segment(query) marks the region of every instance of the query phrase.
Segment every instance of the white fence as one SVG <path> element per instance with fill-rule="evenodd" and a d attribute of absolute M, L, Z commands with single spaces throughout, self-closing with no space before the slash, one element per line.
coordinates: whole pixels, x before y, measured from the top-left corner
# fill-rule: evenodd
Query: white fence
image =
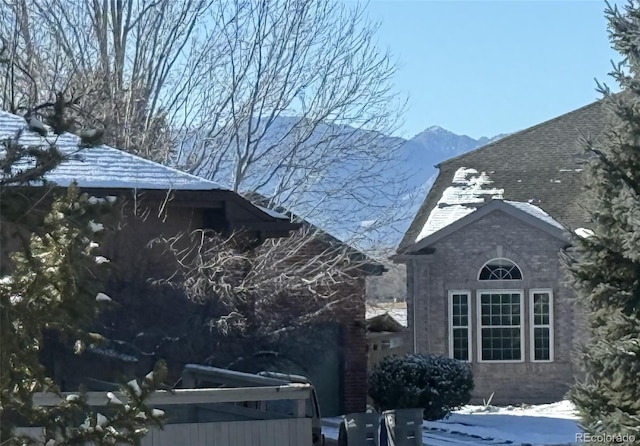
<path fill-rule="evenodd" d="M 214 389 L 191 389 L 177 390 L 173 392 L 159 391 L 149 397 L 147 405 L 151 407 L 161 406 L 167 413 L 168 422 L 163 429 L 152 429 L 142 442 L 143 446 L 312 446 L 312 419 L 305 417 L 305 403 L 311 396 L 311 386 L 293 384 L 282 386 Z M 262 413 L 258 410 L 237 406 L 231 412 L 207 409 L 207 405 L 223 403 L 247 403 L 277 400 L 293 400 L 295 406 L 293 417 L 282 415 L 281 419 L 272 413 Z M 219 421 L 189 422 L 188 417 L 178 424 L 171 424 L 171 405 L 184 413 L 208 411 L 208 416 L 215 418 L 212 414 L 221 413 L 237 417 L 240 413 L 246 419 L 242 421 Z M 58 395 L 41 393 L 34 396 L 34 404 L 45 406 L 56 404 L 61 399 Z M 103 406 L 107 404 L 106 392 L 89 392 L 87 401 L 94 406 Z M 17 433 L 38 437 L 42 436 L 42 429 L 37 427 L 17 428 Z M 124 401 L 124 396 L 115 394 Z"/>

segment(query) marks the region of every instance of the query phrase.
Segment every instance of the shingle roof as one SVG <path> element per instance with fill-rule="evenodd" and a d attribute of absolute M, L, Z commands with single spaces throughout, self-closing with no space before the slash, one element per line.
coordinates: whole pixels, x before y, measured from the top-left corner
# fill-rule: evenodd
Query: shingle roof
<path fill-rule="evenodd" d="M 24 146 L 48 146 L 49 142 L 54 142 L 60 151 L 70 158 L 46 175 L 46 179 L 61 186 L 68 186 L 74 179 L 80 187 L 93 188 L 110 188 L 171 190 L 220 190 L 225 189 L 217 183 L 141 158 L 106 145 L 83 149 L 79 148 L 80 137 L 67 133 L 57 136 L 51 132 L 45 137 L 29 130 L 24 118 L 0 110 L 0 140 L 14 138 L 19 131 L 23 132 L 19 140 Z"/>
<path fill-rule="evenodd" d="M 430 216 L 449 187 L 455 184 L 454 177 L 460 169 L 464 168 L 489 176 L 491 189 L 502 190 L 502 199 L 509 201 L 534 204 L 556 221 L 568 228 L 584 226 L 588 219 L 585 211 L 581 205 L 583 152 L 579 144 L 583 137 L 597 137 L 603 131 L 607 121 L 607 113 L 602 101 L 598 101 L 566 114 L 519 132 L 467 153 L 445 161 L 439 165 L 439 174 L 400 245 L 400 251 L 414 243 L 425 227 Z"/>
<path fill-rule="evenodd" d="M 330 246 L 343 248 L 346 252 L 353 262 L 360 264 L 360 269 L 367 275 L 380 275 L 386 271 L 384 265 L 370 257 L 370 256 L 315 225 L 309 221 L 302 218 L 290 210 L 285 209 L 281 206 L 275 206 L 275 209 L 268 208 L 269 199 L 263 195 L 254 191 L 244 196 L 255 206 L 264 212 L 270 215 L 285 215 L 293 220 L 301 223 L 303 228 L 305 228 L 312 232 L 318 240 Z"/>

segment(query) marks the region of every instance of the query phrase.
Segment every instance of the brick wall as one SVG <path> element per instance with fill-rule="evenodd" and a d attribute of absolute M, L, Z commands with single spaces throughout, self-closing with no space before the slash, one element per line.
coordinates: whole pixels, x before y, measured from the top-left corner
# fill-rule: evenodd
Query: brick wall
<path fill-rule="evenodd" d="M 340 389 L 335 390 L 341 392 L 342 409 L 344 413 L 359 412 L 366 410 L 367 384 L 367 367 L 365 313 L 365 274 L 357 269 L 351 269 L 349 273 L 350 278 L 336 284 L 334 288 L 336 298 L 343 301 L 340 305 L 336 306 L 331 313 L 327 316 L 329 320 L 339 323 L 341 330 L 341 344 L 338 348 L 342 356 L 342 375 L 340 379 Z M 310 259 L 326 250 L 328 246 L 319 238 L 308 244 L 298 255 Z"/>
<path fill-rule="evenodd" d="M 355 303 L 351 308 L 351 312 L 344 315 L 343 323 L 343 348 L 344 356 L 343 397 L 345 413 L 358 412 L 364 411 L 366 407 L 367 385 L 367 370 L 365 312 L 365 281 L 364 276 L 360 276 L 351 290 Z"/>
<path fill-rule="evenodd" d="M 559 253 L 566 243 L 551 236 L 546 233 L 500 211 L 496 211 L 434 243 L 435 252 L 431 255 L 419 256 L 408 264 L 408 309 L 409 335 L 411 346 L 413 339 L 413 311 L 415 302 L 415 336 L 418 351 L 448 355 L 448 290 L 471 290 L 471 332 L 472 342 L 471 361 L 475 383 L 474 399 L 478 402 L 494 393 L 493 402 L 501 404 L 548 402 L 561 399 L 573 381 L 572 357 L 576 334 L 582 328 L 576 327 L 573 293 L 566 284 L 560 265 Z M 478 362 L 476 291 L 484 289 L 511 289 L 524 291 L 523 332 L 525 339 L 524 362 L 514 363 Z M 529 301 L 529 290 L 535 288 L 549 288 L 553 290 L 554 339 L 554 361 L 549 363 L 530 362 Z M 522 269 L 523 281 L 477 281 L 478 272 L 486 261 L 500 257 L 509 258 Z"/>

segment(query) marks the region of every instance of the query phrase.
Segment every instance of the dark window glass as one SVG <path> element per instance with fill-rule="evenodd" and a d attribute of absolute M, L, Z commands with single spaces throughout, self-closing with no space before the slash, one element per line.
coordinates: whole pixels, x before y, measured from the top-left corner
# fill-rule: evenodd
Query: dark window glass
<path fill-rule="evenodd" d="M 532 305 L 533 317 L 533 332 L 534 354 L 534 360 L 550 360 L 550 345 L 551 341 L 550 336 L 550 293 L 534 293 Z"/>
<path fill-rule="evenodd" d="M 520 293 L 484 293 L 480 294 L 481 313 L 480 317 L 482 327 L 481 331 L 482 359 L 487 361 L 496 360 L 521 360 L 522 356 L 521 346 L 522 332 L 520 325 Z"/>
<path fill-rule="evenodd" d="M 522 280 L 522 273 L 516 264 L 506 259 L 496 259 L 484 265 L 480 271 L 479 280 Z"/>
<path fill-rule="evenodd" d="M 467 294 L 453 294 L 451 298 L 452 312 L 452 319 L 450 323 L 452 324 L 452 355 L 454 359 L 468 361 L 470 356 L 469 347 L 469 298 Z"/>

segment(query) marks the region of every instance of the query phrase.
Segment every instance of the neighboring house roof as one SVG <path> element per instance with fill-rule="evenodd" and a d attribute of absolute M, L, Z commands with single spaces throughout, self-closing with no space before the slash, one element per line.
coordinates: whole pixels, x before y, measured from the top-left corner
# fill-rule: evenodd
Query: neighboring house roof
<path fill-rule="evenodd" d="M 316 238 L 327 245 L 333 247 L 343 249 L 352 261 L 362 265 L 358 268 L 363 271 L 366 275 L 381 275 L 387 270 L 382 264 L 376 261 L 366 254 L 334 236 L 292 212 L 280 206 L 276 206 L 275 209 L 268 208 L 269 199 L 263 195 L 257 192 L 251 192 L 245 195 L 257 207 L 268 213 L 284 214 L 292 220 L 300 222 L 303 227 L 313 232 Z"/>
<path fill-rule="evenodd" d="M 18 132 L 23 131 L 18 142 L 26 146 L 46 146 L 52 142 L 68 159 L 46 175 L 45 179 L 65 187 L 76 181 L 80 187 L 91 188 L 109 188 L 177 190 L 224 190 L 222 186 L 214 182 L 153 162 L 106 145 L 101 145 L 83 149 L 79 147 L 80 138 L 74 134 L 66 133 L 57 136 L 51 132 L 45 137 L 29 129 L 24 118 L 0 110 L 0 139 L 4 140 L 15 137 Z"/>
<path fill-rule="evenodd" d="M 556 223 L 568 228 L 583 227 L 589 219 L 581 204 L 582 184 L 582 168 L 586 158 L 579 142 L 586 137 L 596 137 L 602 133 L 608 118 L 602 101 L 597 101 L 579 109 L 516 133 L 467 153 L 445 161 L 438 165 L 439 174 L 400 245 L 400 252 L 424 238 L 471 213 L 480 205 L 494 198 L 503 199 L 512 206 L 545 220 L 552 225 Z M 536 208 L 525 206 L 534 204 Z"/>
<path fill-rule="evenodd" d="M 287 230 L 296 229 L 300 226 L 289 222 L 288 216 L 253 205 L 239 195 L 228 190 L 216 183 L 128 153 L 104 144 L 87 148 L 80 148 L 80 138 L 74 134 L 66 133 L 56 136 L 47 126 L 48 134 L 44 137 L 30 129 L 24 118 L 0 110 L 0 141 L 14 138 L 20 133 L 19 143 L 25 146 L 42 147 L 54 144 L 67 159 L 45 175 L 45 179 L 60 186 L 65 187 L 75 181 L 81 188 L 88 189 L 168 191 L 178 191 L 182 193 L 190 193 L 199 198 L 204 193 L 215 193 L 216 197 L 222 196 L 234 202 L 267 224 L 276 224 L 279 229 Z M 29 167 L 30 159 L 16 163 L 16 169 Z M 4 156 L 4 150 L 0 150 L 0 157 Z"/>
<path fill-rule="evenodd" d="M 381 315 L 387 314 L 404 327 L 407 327 L 407 308 L 406 303 L 402 302 L 395 303 L 387 302 L 383 302 L 377 303 L 367 302 L 365 308 L 365 319 L 369 320 Z"/>
<path fill-rule="evenodd" d="M 388 313 L 383 313 L 376 316 L 371 317 L 366 319 L 365 323 L 367 332 L 373 333 L 388 332 L 402 332 L 406 330 L 406 327 L 403 325 L 391 315 Z"/>

